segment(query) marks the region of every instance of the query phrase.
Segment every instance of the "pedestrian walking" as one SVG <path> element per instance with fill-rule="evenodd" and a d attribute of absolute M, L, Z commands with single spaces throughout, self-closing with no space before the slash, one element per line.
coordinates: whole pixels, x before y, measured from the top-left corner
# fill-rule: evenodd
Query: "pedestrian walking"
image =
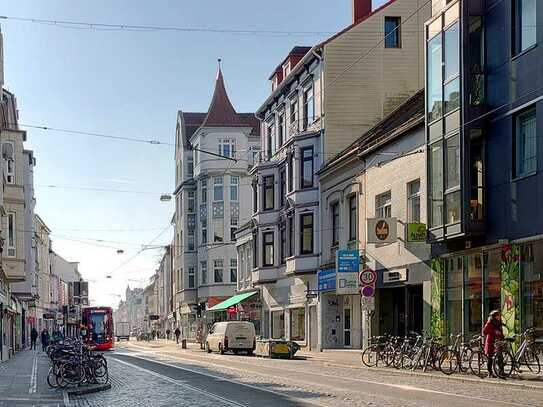
<path fill-rule="evenodd" d="M 179 344 L 179 339 L 181 332 L 178 326 L 174 332 L 176 339 L 176 343 Z"/>
<path fill-rule="evenodd" d="M 492 367 L 493 367 L 493 362 L 495 355 L 495 342 L 498 340 L 503 340 L 504 336 L 502 326 L 501 315 L 499 310 L 495 310 L 490 313 L 486 323 L 483 328 L 483 335 L 485 336 L 485 340 L 484 351 L 488 359 L 487 368 L 489 373 L 489 377 L 495 377 Z"/>
<path fill-rule="evenodd" d="M 47 329 L 43 329 L 41 335 L 42 351 L 45 352 L 49 344 L 49 333 Z"/>
<path fill-rule="evenodd" d="M 166 331 L 166 339 L 168 340 L 170 339 L 171 331 L 172 330 L 168 329 Z"/>
<path fill-rule="evenodd" d="M 36 344 L 38 336 L 38 333 L 36 329 L 34 328 L 32 328 L 30 338 L 31 336 L 31 349 L 36 349 Z"/>

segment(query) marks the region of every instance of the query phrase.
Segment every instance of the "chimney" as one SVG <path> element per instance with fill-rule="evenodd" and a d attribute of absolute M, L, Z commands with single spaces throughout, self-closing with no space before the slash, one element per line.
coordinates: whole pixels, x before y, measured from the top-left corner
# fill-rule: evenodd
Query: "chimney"
<path fill-rule="evenodd" d="M 353 8 L 353 24 L 359 21 L 368 15 L 372 12 L 372 0 L 352 0 Z"/>

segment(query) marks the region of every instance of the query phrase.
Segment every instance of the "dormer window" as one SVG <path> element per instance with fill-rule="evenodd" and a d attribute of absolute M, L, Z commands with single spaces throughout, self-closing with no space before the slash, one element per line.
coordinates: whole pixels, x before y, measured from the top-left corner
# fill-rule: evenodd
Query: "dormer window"
<path fill-rule="evenodd" d="M 291 71 L 291 62 L 289 59 L 283 66 L 283 77 L 286 78 L 289 74 Z"/>

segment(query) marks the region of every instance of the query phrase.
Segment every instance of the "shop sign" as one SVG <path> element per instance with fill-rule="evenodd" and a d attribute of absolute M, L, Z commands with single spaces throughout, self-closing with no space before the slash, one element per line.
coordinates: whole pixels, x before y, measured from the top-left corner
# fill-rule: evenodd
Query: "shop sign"
<path fill-rule="evenodd" d="M 383 275 L 383 283 L 387 283 L 402 282 L 407 281 L 408 278 L 407 269 L 396 269 L 398 270 L 393 270 L 384 272 Z"/>
<path fill-rule="evenodd" d="M 326 270 L 319 270 L 317 275 L 318 277 L 318 291 L 334 291 L 336 288 L 336 269 L 328 269 Z"/>
<path fill-rule="evenodd" d="M 426 224 L 422 223 L 408 223 L 407 226 L 407 236 L 406 238 L 407 242 L 416 243 L 425 243 L 427 238 Z"/>
<path fill-rule="evenodd" d="M 358 294 L 359 288 L 358 277 L 359 271 L 359 250 L 339 250 L 337 253 L 337 263 L 336 284 L 336 294 L 341 295 L 347 295 Z"/>
<path fill-rule="evenodd" d="M 317 292 L 313 292 L 311 291 L 306 293 L 306 299 L 313 299 L 318 297 L 318 293 Z"/>
<path fill-rule="evenodd" d="M 55 314 L 53 313 L 44 313 L 43 315 L 43 319 L 49 320 L 54 319 L 55 319 Z"/>
<path fill-rule="evenodd" d="M 371 218 L 367 220 L 367 228 L 368 232 L 367 241 L 369 243 L 375 244 L 384 243 L 393 243 L 397 241 L 397 220 L 394 216 L 389 218 Z"/>

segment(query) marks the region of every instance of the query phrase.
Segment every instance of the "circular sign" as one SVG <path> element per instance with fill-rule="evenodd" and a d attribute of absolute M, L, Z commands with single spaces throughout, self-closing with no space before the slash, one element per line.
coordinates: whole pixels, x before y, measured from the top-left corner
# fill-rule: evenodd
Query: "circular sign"
<path fill-rule="evenodd" d="M 390 228 L 388 224 L 385 220 L 379 220 L 375 225 L 375 234 L 378 239 L 382 241 L 387 240 L 390 234 Z"/>
<path fill-rule="evenodd" d="M 377 277 L 375 271 L 369 268 L 364 269 L 360 274 L 360 281 L 362 285 L 373 285 L 375 282 Z"/>
<path fill-rule="evenodd" d="M 375 289 L 372 287 L 374 286 L 366 285 L 368 286 L 364 286 L 361 291 L 363 297 L 373 297 L 374 295 Z"/>

